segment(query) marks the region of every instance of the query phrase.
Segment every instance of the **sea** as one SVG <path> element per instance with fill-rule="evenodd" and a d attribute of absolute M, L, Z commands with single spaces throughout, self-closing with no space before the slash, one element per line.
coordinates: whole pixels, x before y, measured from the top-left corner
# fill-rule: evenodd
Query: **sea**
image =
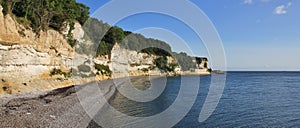
<path fill-rule="evenodd" d="M 175 113 L 165 117 L 166 118 L 158 117 L 159 122 L 152 122 L 153 126 L 169 127 L 170 123 L 174 128 L 188 128 L 207 127 L 212 128 L 219 127 L 223 128 L 242 127 L 300 127 L 300 72 L 228 72 L 225 74 L 215 74 L 207 76 L 186 76 L 170 77 L 166 78 L 166 85 L 162 93 L 156 98 L 148 102 L 138 102 L 128 98 L 119 92 L 115 96 L 110 102 L 110 105 L 116 110 L 126 115 L 134 117 L 140 117 L 139 120 L 147 120 L 147 117 L 154 117 L 166 111 L 170 108 L 174 107 L 174 103 L 181 93 L 179 89 L 186 88 L 182 86 L 190 86 L 191 90 L 185 90 L 184 97 L 183 99 L 191 99 L 192 105 L 187 112 L 180 112 L 181 109 L 170 111 Z M 207 99 L 211 86 L 212 77 L 216 77 L 226 75 L 226 81 L 221 95 L 219 100 L 214 100 L 218 103 L 215 108 L 212 106 L 212 112 L 208 118 L 203 121 L 199 121 L 199 116 Z M 195 90 L 190 84 L 194 84 L 198 82 L 191 81 L 183 85 L 182 79 L 190 78 L 194 80 L 200 80 L 197 86 L 198 91 L 194 99 L 192 95 Z M 124 127 L 129 126 L 140 121 L 135 122 L 127 122 L 129 124 L 124 123 Z M 183 108 L 189 104 L 179 104 L 178 108 Z M 117 117 L 113 119 L 126 122 L 126 117 L 124 118 L 117 119 Z M 158 86 L 156 85 L 149 86 L 145 86 L 146 89 L 152 86 Z M 151 127 L 148 124 L 143 127 Z"/>

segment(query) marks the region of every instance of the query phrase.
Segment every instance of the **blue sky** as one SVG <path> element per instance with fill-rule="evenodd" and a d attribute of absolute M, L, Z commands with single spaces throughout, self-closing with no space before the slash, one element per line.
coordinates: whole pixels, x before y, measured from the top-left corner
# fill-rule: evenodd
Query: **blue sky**
<path fill-rule="evenodd" d="M 223 43 L 226 55 L 227 65 L 228 70 L 276 70 L 281 71 L 300 70 L 300 59 L 298 59 L 298 55 L 300 55 L 300 1 L 294 0 L 190 0 L 208 16 L 218 32 Z M 198 56 L 208 56 L 207 51 L 200 38 L 187 26 L 177 19 L 166 15 L 154 13 L 144 13 L 131 16 L 123 19 L 115 25 L 122 27 L 123 29 L 135 32 L 140 32 L 147 37 L 157 38 L 169 42 L 177 42 L 172 38 L 168 38 L 168 36 L 163 36 L 159 33 L 146 31 L 142 30 L 146 28 L 161 28 L 172 32 L 176 34 L 185 41 L 193 53 L 189 53 Z M 76 0 L 91 7 L 91 14 L 99 8 L 106 4 L 109 0 Z M 172 46 L 174 51 L 184 51 L 184 49 L 179 45 Z M 126 7 L 131 5 L 122 5 Z M 186 14 L 188 15 L 193 16 L 193 14 Z M 180 10 L 184 11 L 184 7 Z M 115 11 L 119 9 L 111 9 Z M 104 21 L 110 23 L 110 21 Z"/>

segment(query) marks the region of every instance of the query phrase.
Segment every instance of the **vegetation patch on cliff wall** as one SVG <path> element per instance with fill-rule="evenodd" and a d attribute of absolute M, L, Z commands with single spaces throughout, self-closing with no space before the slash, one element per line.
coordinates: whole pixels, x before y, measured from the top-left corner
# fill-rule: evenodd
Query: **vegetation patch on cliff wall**
<path fill-rule="evenodd" d="M 21 0 L 1 0 L 0 2 L 3 7 L 3 10 L 4 14 L 12 14 L 16 16 L 19 20 L 16 20 L 22 22 L 25 26 L 27 25 L 31 27 L 34 31 L 38 32 L 41 30 L 46 30 L 49 28 L 54 28 L 52 29 L 58 30 L 62 27 L 65 21 L 73 22 L 73 20 L 77 20 L 79 23 L 84 24 L 85 22 L 89 17 L 89 7 L 83 4 L 76 2 L 76 0 Z"/>
<path fill-rule="evenodd" d="M 99 64 L 95 64 L 95 69 L 99 71 L 97 72 L 99 72 L 103 75 L 110 76 L 112 75 L 112 71 L 108 68 L 110 67 L 105 65 Z"/>
<path fill-rule="evenodd" d="M 175 72 L 175 68 L 179 65 L 176 63 L 171 63 L 169 64 L 167 59 L 166 56 L 161 56 L 163 57 L 160 57 L 154 60 L 154 63 L 155 65 L 160 71 L 165 72 Z"/>
<path fill-rule="evenodd" d="M 71 76 L 71 72 L 64 72 L 60 69 L 58 69 L 54 68 L 54 69 L 50 71 L 50 76 L 58 75 L 62 75 L 66 78 L 72 77 Z"/>

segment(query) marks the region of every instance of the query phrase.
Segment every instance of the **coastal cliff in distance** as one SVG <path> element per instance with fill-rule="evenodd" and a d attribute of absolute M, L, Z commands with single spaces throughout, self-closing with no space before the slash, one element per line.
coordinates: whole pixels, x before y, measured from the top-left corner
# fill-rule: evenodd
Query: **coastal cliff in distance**
<path fill-rule="evenodd" d="M 47 90 L 85 83 L 98 80 L 103 80 L 120 77 L 129 76 L 152 75 L 176 75 L 187 74 L 192 71 L 195 74 L 209 74 L 208 60 L 205 58 L 192 58 L 183 53 L 161 54 L 157 54 L 157 49 L 151 49 L 143 51 L 138 51 L 126 47 L 114 40 L 110 48 L 107 48 L 107 44 L 104 45 L 92 39 L 93 37 L 89 35 L 79 22 L 73 21 L 72 25 L 68 24 L 64 25 L 59 31 L 54 29 L 41 30 L 36 33 L 33 29 L 18 22 L 13 14 L 3 14 L 1 4 L 0 7 L 0 94 L 11 94 L 32 92 L 42 90 Z M 91 47 L 99 46 L 95 54 L 91 53 Z M 191 61 L 192 66 L 184 68 L 182 64 Z M 76 44 L 70 43 L 70 41 L 76 42 Z"/>

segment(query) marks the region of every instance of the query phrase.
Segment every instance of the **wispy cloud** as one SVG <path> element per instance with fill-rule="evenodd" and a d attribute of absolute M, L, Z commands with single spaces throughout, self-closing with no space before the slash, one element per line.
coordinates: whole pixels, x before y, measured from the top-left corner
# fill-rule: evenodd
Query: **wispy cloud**
<path fill-rule="evenodd" d="M 243 3 L 246 4 L 253 4 L 255 0 L 243 0 Z M 267 3 L 275 0 L 256 0 L 257 4 L 259 2 Z"/>
<path fill-rule="evenodd" d="M 244 4 L 252 4 L 253 2 L 253 0 L 244 0 Z"/>
<path fill-rule="evenodd" d="M 272 0 L 261 0 L 261 2 L 270 2 Z"/>
<path fill-rule="evenodd" d="M 287 12 L 286 8 L 288 8 L 284 5 L 279 5 L 281 6 L 276 7 L 274 11 L 274 13 L 279 15 L 284 14 L 288 13 Z"/>
<path fill-rule="evenodd" d="M 285 14 L 289 11 L 286 10 L 291 6 L 292 6 L 292 3 L 290 2 L 285 5 L 281 5 L 276 7 L 274 11 L 274 14 L 283 15 L 281 14 Z"/>
<path fill-rule="evenodd" d="M 288 7 L 289 9 L 292 5 L 292 2 L 288 2 L 288 3 L 277 6 L 274 10 L 273 13 L 279 15 L 287 14 L 288 12 Z M 254 2 L 259 3 L 268 3 L 276 1 L 274 0 L 243 0 L 243 3 L 246 4 L 254 4 Z"/>
<path fill-rule="evenodd" d="M 290 2 L 287 4 L 287 8 L 288 7 L 292 6 L 292 2 Z"/>

